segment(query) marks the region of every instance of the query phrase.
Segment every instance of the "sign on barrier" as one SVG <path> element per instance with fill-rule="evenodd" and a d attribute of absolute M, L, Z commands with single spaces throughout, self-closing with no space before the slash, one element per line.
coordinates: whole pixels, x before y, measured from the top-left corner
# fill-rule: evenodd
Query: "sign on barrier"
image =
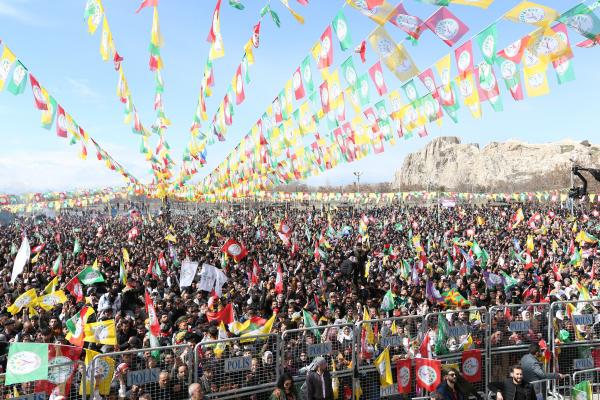
<path fill-rule="evenodd" d="M 193 375 L 196 383 L 202 381 L 206 382 L 203 388 L 205 397 L 211 398 L 215 397 L 222 398 L 238 393 L 257 392 L 269 387 L 274 387 L 280 374 L 281 358 L 280 352 L 281 344 L 281 337 L 275 333 L 252 336 L 236 337 L 211 341 L 205 341 L 197 344 L 194 352 L 195 356 Z"/>

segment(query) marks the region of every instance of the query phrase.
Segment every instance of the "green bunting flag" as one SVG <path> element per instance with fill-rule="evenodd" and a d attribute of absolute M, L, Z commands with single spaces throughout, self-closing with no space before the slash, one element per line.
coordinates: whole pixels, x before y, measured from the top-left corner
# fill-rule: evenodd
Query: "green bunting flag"
<path fill-rule="evenodd" d="M 563 84 L 575 80 L 575 74 L 573 64 L 570 59 L 565 59 L 561 60 L 554 61 L 553 64 L 557 77 L 558 83 L 562 85 Z"/>
<path fill-rule="evenodd" d="M 26 343 L 16 342 L 10 344 L 8 356 L 5 383 L 7 385 L 48 379 L 48 344 L 38 343 Z"/>
<path fill-rule="evenodd" d="M 303 309 L 302 311 L 303 315 L 303 323 L 305 328 L 317 328 L 317 324 L 314 321 L 313 317 L 311 313 Z M 310 331 L 315 335 L 316 339 L 316 343 L 320 343 L 321 339 L 321 334 L 319 330 L 320 329 L 314 329 Z"/>
<path fill-rule="evenodd" d="M 341 65 L 341 69 L 342 75 L 349 86 L 353 86 L 356 83 L 358 74 L 354 65 L 352 56 L 349 56 Z"/>
<path fill-rule="evenodd" d="M 82 284 L 87 285 L 92 285 L 90 284 L 105 282 L 105 280 L 101 272 L 95 269 L 90 266 L 86 268 L 77 275 L 77 277 Z"/>
<path fill-rule="evenodd" d="M 352 40 L 349 33 L 348 24 L 346 17 L 342 10 L 340 10 L 333 20 L 332 25 L 333 28 L 340 43 L 341 50 L 345 51 L 352 46 Z"/>
<path fill-rule="evenodd" d="M 304 83 L 305 89 L 308 93 L 312 93 L 314 90 L 314 85 L 310 63 L 310 58 L 311 57 L 307 56 L 306 57 L 302 62 L 301 67 L 301 72 Z"/>
<path fill-rule="evenodd" d="M 448 349 L 446 343 L 448 336 L 448 322 L 444 314 L 438 314 L 438 326 L 435 345 L 434 347 L 434 351 L 437 356 L 442 355 L 448 353 Z"/>
<path fill-rule="evenodd" d="M 593 41 L 600 33 L 600 19 L 594 14 L 592 9 L 587 5 L 583 4 L 579 4 L 564 13 L 558 18 L 558 21 L 563 23 L 576 31 L 583 36 Z"/>
<path fill-rule="evenodd" d="M 229 4 L 230 6 L 239 10 L 244 10 L 245 8 L 245 6 L 238 0 L 229 0 Z"/>
<path fill-rule="evenodd" d="M 17 60 L 11 76 L 11 79 L 8 85 L 7 90 L 14 95 L 18 95 L 24 92 L 27 81 L 27 70 L 19 60 Z"/>
<path fill-rule="evenodd" d="M 589 380 L 585 380 L 573 386 L 572 398 L 576 400 L 592 400 L 592 388 L 591 384 Z"/>
<path fill-rule="evenodd" d="M 484 59 L 488 64 L 493 65 L 495 61 L 496 57 L 497 30 L 496 23 L 494 23 L 483 31 L 477 35 L 476 40 L 478 44 Z"/>

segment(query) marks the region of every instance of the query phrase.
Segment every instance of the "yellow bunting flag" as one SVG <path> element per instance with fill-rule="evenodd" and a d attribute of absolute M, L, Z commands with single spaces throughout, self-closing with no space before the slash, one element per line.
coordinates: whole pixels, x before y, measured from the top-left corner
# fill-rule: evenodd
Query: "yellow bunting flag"
<path fill-rule="evenodd" d="M 18 296 L 12 305 L 7 308 L 7 312 L 8 311 L 13 315 L 14 315 L 21 311 L 22 308 L 27 307 L 35 303 L 37 296 L 36 290 L 33 288 Z"/>
<path fill-rule="evenodd" d="M 0 59 L 0 91 L 2 91 L 4 87 L 7 78 L 12 65 L 16 61 L 16 57 L 12 51 L 7 47 L 9 46 L 4 46 L 2 56 Z"/>
<path fill-rule="evenodd" d="M 559 13 L 553 9 L 540 4 L 525 0 L 509 11 L 504 16 L 504 18 L 517 23 L 525 23 L 540 26 L 547 26 L 557 19 L 559 17 Z"/>

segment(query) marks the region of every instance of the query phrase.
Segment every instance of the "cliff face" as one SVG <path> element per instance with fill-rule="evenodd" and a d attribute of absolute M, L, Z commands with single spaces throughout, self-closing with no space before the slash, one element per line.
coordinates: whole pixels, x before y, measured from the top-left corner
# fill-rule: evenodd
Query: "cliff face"
<path fill-rule="evenodd" d="M 493 142 L 480 149 L 478 144 L 462 144 L 458 137 L 439 137 L 434 139 L 423 149 L 406 157 L 401 168 L 395 173 L 394 187 L 403 190 L 436 190 L 459 191 L 485 191 L 504 192 L 560 189 L 570 187 L 571 159 L 582 167 L 600 168 L 600 146 L 591 144 L 586 141 L 576 142 L 571 140 L 542 144 L 534 144 L 513 140 L 502 143 Z M 589 189 L 595 189 L 599 187 L 591 176 L 584 174 L 588 178 Z"/>

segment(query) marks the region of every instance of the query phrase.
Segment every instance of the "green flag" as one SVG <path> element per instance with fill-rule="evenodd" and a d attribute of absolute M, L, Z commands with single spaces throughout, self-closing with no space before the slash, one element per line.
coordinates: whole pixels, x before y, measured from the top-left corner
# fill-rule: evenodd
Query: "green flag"
<path fill-rule="evenodd" d="M 475 254 L 478 259 L 482 257 L 483 253 L 483 252 L 481 248 L 476 241 L 473 241 L 472 248 L 473 254 Z"/>
<path fill-rule="evenodd" d="M 411 272 L 411 266 L 408 262 L 407 260 L 402 260 L 402 274 L 401 272 L 402 277 L 406 279 L 410 276 Z"/>
<path fill-rule="evenodd" d="M 11 385 L 19 383 L 29 382 L 48 379 L 48 344 L 40 343 L 28 343 L 16 342 L 10 344 L 7 362 L 7 366 L 5 382 L 6 385 Z"/>
<path fill-rule="evenodd" d="M 577 384 L 573 387 L 572 399 L 579 400 L 592 400 L 592 388 L 591 384 L 589 380 L 585 380 Z"/>
<path fill-rule="evenodd" d="M 447 254 L 446 272 L 446 274 L 449 274 L 454 271 L 454 265 L 452 260 L 449 254 Z"/>
<path fill-rule="evenodd" d="M 239 10 L 242 10 L 246 7 L 238 0 L 229 0 L 229 4 L 230 6 Z"/>
<path fill-rule="evenodd" d="M 478 44 L 484 59 L 488 64 L 493 65 L 495 61 L 496 57 L 496 53 L 497 33 L 496 22 L 490 26 L 477 35 L 476 40 Z"/>
<path fill-rule="evenodd" d="M 448 322 L 444 314 L 438 314 L 438 326 L 434 351 L 437 356 L 442 355 L 448 353 L 448 349 L 446 343 L 448 336 Z"/>
<path fill-rule="evenodd" d="M 349 56 L 341 65 L 341 69 L 342 75 L 349 86 L 353 86 L 356 83 L 358 74 L 354 65 L 352 56 Z"/>
<path fill-rule="evenodd" d="M 24 92 L 27 81 L 27 70 L 19 60 L 17 60 L 11 76 L 11 79 L 8 85 L 7 90 L 13 94 L 16 95 L 22 94 Z"/>
<path fill-rule="evenodd" d="M 578 4 L 561 15 L 557 20 L 570 27 L 586 38 L 593 40 L 600 34 L 600 19 L 593 13 L 591 8 L 584 4 Z"/>
<path fill-rule="evenodd" d="M 305 328 L 317 328 L 317 324 L 314 321 L 312 314 L 304 309 L 302 310 L 303 316 L 303 323 Z M 316 341 L 318 344 L 321 340 L 321 334 L 319 330 L 317 329 L 310 330 L 315 336 L 317 340 Z"/>
<path fill-rule="evenodd" d="M 505 291 L 509 291 L 515 286 L 518 284 L 518 280 L 507 274 L 503 271 L 501 271 L 500 274 L 504 277 L 505 285 Z"/>
<path fill-rule="evenodd" d="M 369 93 L 369 83 L 368 78 L 366 73 L 358 77 L 353 89 L 358 93 L 361 106 L 365 106 L 369 104 L 370 100 Z"/>
<path fill-rule="evenodd" d="M 11 256 L 17 254 L 18 250 L 16 245 L 13 243 L 11 243 L 11 248 L 10 252 Z"/>
<path fill-rule="evenodd" d="M 391 290 L 388 290 L 382 300 L 380 308 L 385 311 L 390 311 L 394 309 L 395 307 L 395 297 Z"/>
<path fill-rule="evenodd" d="M 81 246 L 78 238 L 76 238 L 75 241 L 73 251 L 73 255 L 75 256 L 81 252 Z"/>
<path fill-rule="evenodd" d="M 340 10 L 332 22 L 332 26 L 340 43 L 341 50 L 344 51 L 351 47 L 352 41 L 349 31 L 348 27 L 348 23 L 343 10 Z"/>
<path fill-rule="evenodd" d="M 563 59 L 565 60 L 560 60 L 553 64 L 557 77 L 558 83 L 562 85 L 563 84 L 575 80 L 575 74 L 573 64 L 570 59 Z"/>
<path fill-rule="evenodd" d="M 314 90 L 314 84 L 312 76 L 311 64 L 309 55 L 302 61 L 301 68 L 301 73 L 304 83 L 305 89 L 307 93 L 312 93 Z"/>
<path fill-rule="evenodd" d="M 92 285 L 90 284 L 105 282 L 105 280 L 101 272 L 95 269 L 90 266 L 81 271 L 77 276 L 82 285 L 88 285 Z"/>

